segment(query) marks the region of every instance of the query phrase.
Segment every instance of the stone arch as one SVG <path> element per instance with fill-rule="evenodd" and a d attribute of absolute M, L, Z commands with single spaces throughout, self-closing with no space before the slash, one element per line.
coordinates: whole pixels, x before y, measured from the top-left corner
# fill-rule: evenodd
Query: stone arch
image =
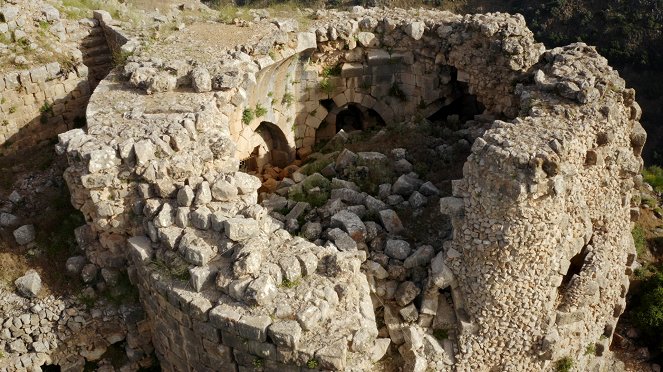
<path fill-rule="evenodd" d="M 243 152 L 239 154 L 241 160 L 240 167 L 246 172 L 259 171 L 267 164 L 271 164 L 280 167 L 286 167 L 293 159 L 294 151 L 282 130 L 276 125 L 267 121 L 262 121 L 246 141 Z"/>
<path fill-rule="evenodd" d="M 375 110 L 356 102 L 349 102 L 342 106 L 336 106 L 334 102 L 330 100 L 331 101 L 329 106 L 327 115 L 317 125 L 315 132 L 315 142 L 317 143 L 323 140 L 327 140 L 331 138 L 343 128 L 346 132 L 354 130 L 364 130 L 369 129 L 374 126 L 384 126 L 386 123 L 382 116 Z M 343 123 L 340 121 L 346 121 Z"/>

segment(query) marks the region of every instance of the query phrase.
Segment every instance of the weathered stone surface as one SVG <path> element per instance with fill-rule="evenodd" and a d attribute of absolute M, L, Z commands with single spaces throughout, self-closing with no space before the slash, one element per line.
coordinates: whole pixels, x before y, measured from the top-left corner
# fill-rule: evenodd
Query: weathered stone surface
<path fill-rule="evenodd" d="M 297 348 L 302 334 L 302 329 L 297 321 L 289 320 L 273 322 L 269 327 L 267 332 L 270 339 L 278 346 L 283 346 L 291 348 Z"/>
<path fill-rule="evenodd" d="M 400 284 L 397 289 L 395 295 L 395 299 L 397 303 L 401 306 L 405 306 L 414 300 L 414 299 L 421 291 L 412 281 L 407 281 Z"/>
<path fill-rule="evenodd" d="M 259 229 L 257 221 L 252 219 L 242 218 L 230 218 L 223 222 L 224 226 L 224 230 L 226 234 L 231 240 L 236 241 L 242 241 L 248 239 L 257 235 Z"/>
<path fill-rule="evenodd" d="M 401 260 L 405 260 L 409 255 L 411 251 L 411 247 L 407 241 L 395 239 L 387 240 L 385 247 L 385 253 L 390 257 Z"/>
<path fill-rule="evenodd" d="M 23 296 L 29 298 L 36 297 L 40 291 L 42 285 L 40 276 L 36 271 L 32 270 L 28 270 L 24 276 L 18 278 L 14 283 L 18 292 Z"/>
<path fill-rule="evenodd" d="M 331 227 L 339 227 L 343 229 L 351 238 L 357 242 L 361 242 L 365 240 L 366 236 L 366 228 L 364 224 L 359 217 L 355 214 L 346 210 L 338 212 L 331 217 Z"/>
<path fill-rule="evenodd" d="M 334 228 L 327 231 L 327 235 L 331 241 L 333 241 L 335 246 L 341 251 L 352 251 L 357 250 L 357 245 L 355 240 L 350 237 L 350 235 L 338 228 Z"/>
<path fill-rule="evenodd" d="M 36 234 L 34 225 L 24 225 L 13 231 L 13 235 L 15 240 L 17 244 L 21 245 L 25 245 L 35 240 Z"/>
<path fill-rule="evenodd" d="M 389 233 L 396 234 L 401 233 L 404 229 L 400 219 L 395 211 L 390 209 L 386 209 L 388 210 L 383 210 L 379 212 L 380 221 L 384 227 Z"/>

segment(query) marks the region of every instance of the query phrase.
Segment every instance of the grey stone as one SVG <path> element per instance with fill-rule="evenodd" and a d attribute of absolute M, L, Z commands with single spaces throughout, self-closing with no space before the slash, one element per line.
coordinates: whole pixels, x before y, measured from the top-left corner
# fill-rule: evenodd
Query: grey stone
<path fill-rule="evenodd" d="M 240 194 L 243 195 L 247 195 L 252 193 L 258 190 L 262 185 L 262 183 L 258 177 L 241 172 L 235 172 L 233 176 L 236 185 Z"/>
<path fill-rule="evenodd" d="M 208 70 L 202 66 L 198 66 L 193 69 L 190 74 L 193 89 L 197 92 L 208 92 L 212 90 L 212 79 L 210 74 Z"/>
<path fill-rule="evenodd" d="M 13 231 L 13 235 L 17 244 L 21 245 L 25 245 L 35 240 L 36 234 L 34 225 L 24 225 Z"/>
<path fill-rule="evenodd" d="M 301 229 L 301 233 L 303 237 L 310 241 L 313 241 L 319 238 L 319 237 L 322 232 L 322 228 L 320 223 L 316 222 L 308 222 L 303 225 Z"/>
<path fill-rule="evenodd" d="M 212 196 L 210 187 L 208 182 L 207 181 L 203 181 L 198 188 L 197 193 L 196 191 L 195 204 L 197 206 L 204 205 L 210 203 L 212 200 Z"/>
<path fill-rule="evenodd" d="M 425 245 L 420 247 L 410 256 L 404 261 L 404 267 L 410 269 L 419 266 L 427 266 L 435 254 L 433 247 L 429 245 Z"/>
<path fill-rule="evenodd" d="M 425 196 L 430 197 L 439 195 L 440 193 L 439 189 L 431 182 L 427 181 L 419 188 L 419 192 Z"/>
<path fill-rule="evenodd" d="M 302 332 L 302 330 L 298 322 L 293 320 L 286 320 L 273 323 L 269 326 L 267 333 L 272 342 L 279 346 L 283 346 L 294 349 L 298 347 Z"/>
<path fill-rule="evenodd" d="M 356 191 L 360 191 L 359 187 L 353 182 L 348 181 L 336 178 L 333 178 L 331 182 L 331 188 L 334 189 L 350 189 Z"/>
<path fill-rule="evenodd" d="M 301 266 L 299 261 L 296 257 L 290 256 L 285 256 L 279 260 L 279 265 L 281 269 L 284 278 L 291 282 L 295 281 L 302 276 Z"/>
<path fill-rule="evenodd" d="M 349 166 L 354 164 L 358 158 L 357 154 L 356 154 L 351 151 L 347 149 L 343 149 L 336 159 L 335 164 L 337 171 L 341 172 Z"/>
<path fill-rule="evenodd" d="M 395 211 L 390 209 L 386 209 L 388 210 L 383 210 L 379 212 L 380 221 L 384 227 L 389 233 L 393 234 L 397 234 L 401 233 L 404 229 L 400 219 Z"/>
<path fill-rule="evenodd" d="M 98 268 L 96 265 L 89 263 L 91 264 L 86 264 L 81 271 L 81 278 L 84 283 L 91 283 L 96 279 L 98 272 Z"/>
<path fill-rule="evenodd" d="M 425 29 L 425 24 L 422 22 L 412 22 L 407 25 L 406 24 L 405 30 L 404 30 L 407 35 L 411 37 L 415 40 L 420 40 L 422 37 L 424 33 Z"/>
<path fill-rule="evenodd" d="M 199 229 L 204 230 L 208 230 L 211 226 L 211 218 L 212 212 L 207 207 L 203 205 L 194 211 L 190 213 L 190 221 L 193 226 Z"/>
<path fill-rule="evenodd" d="M 212 185 L 211 190 L 212 196 L 214 200 L 223 201 L 230 201 L 237 197 L 238 193 L 238 188 L 234 185 L 227 181 L 223 179 L 219 179 Z"/>
<path fill-rule="evenodd" d="M 158 213 L 153 222 L 156 228 L 164 228 L 172 225 L 174 222 L 173 210 L 170 204 L 166 203 L 162 207 L 160 212 Z"/>
<path fill-rule="evenodd" d="M 254 219 L 242 218 L 231 218 L 224 221 L 224 230 L 226 234 L 231 240 L 236 241 L 241 241 L 246 240 L 257 235 L 259 230 L 258 222 Z"/>
<path fill-rule="evenodd" d="M 290 212 L 285 216 L 287 220 L 292 219 L 298 220 L 300 216 L 308 210 L 311 208 L 310 204 L 305 202 L 298 202 L 290 211 Z"/>
<path fill-rule="evenodd" d="M 369 212 L 374 213 L 387 209 L 389 209 L 389 206 L 382 201 L 373 197 L 369 195 L 367 195 L 364 201 L 364 204 L 366 208 L 367 208 Z"/>
<path fill-rule="evenodd" d="M 182 207 L 186 207 L 190 206 L 193 202 L 193 198 L 195 197 L 195 193 L 194 193 L 192 188 L 188 185 L 185 185 L 177 191 L 177 204 Z"/>
<path fill-rule="evenodd" d="M 190 282 L 196 292 L 200 292 L 202 290 L 203 286 L 211 282 L 212 278 L 216 271 L 212 271 L 209 266 L 203 266 L 201 267 L 193 267 L 189 269 L 190 277 L 191 278 Z"/>
<path fill-rule="evenodd" d="M 418 319 L 419 315 L 417 309 L 415 305 L 411 303 L 411 304 L 399 310 L 399 312 L 401 316 L 406 322 L 410 322 L 410 323 L 414 322 Z"/>
<path fill-rule="evenodd" d="M 74 276 L 78 276 L 81 272 L 87 261 L 86 256 L 74 256 L 67 259 L 65 266 L 68 275 Z"/>
<path fill-rule="evenodd" d="M 244 294 L 246 302 L 253 305 L 265 306 L 271 303 L 276 296 L 277 292 L 276 284 L 270 275 L 261 275 L 250 283 L 245 290 Z"/>
<path fill-rule="evenodd" d="M 419 208 L 423 207 L 427 202 L 427 198 L 417 191 L 414 191 L 411 195 L 408 201 L 412 207 L 416 209 Z"/>
<path fill-rule="evenodd" d="M 136 164 L 139 166 L 145 166 L 151 160 L 155 158 L 155 147 L 153 142 L 149 140 L 143 140 L 138 142 L 133 145 L 134 152 L 136 156 Z"/>
<path fill-rule="evenodd" d="M 302 272 L 303 276 L 311 275 L 316 272 L 318 265 L 318 259 L 316 255 L 311 252 L 306 252 L 298 254 L 296 257 L 299 261 L 302 268 Z"/>
<path fill-rule="evenodd" d="M 401 175 L 392 186 L 392 192 L 400 195 L 404 197 L 408 197 L 415 189 L 415 186 L 411 182 L 407 175 Z"/>
<path fill-rule="evenodd" d="M 366 241 L 369 242 L 376 238 L 380 233 L 384 231 L 382 227 L 377 223 L 373 221 L 367 221 L 365 222 L 364 222 L 366 229 Z"/>
<path fill-rule="evenodd" d="M 335 214 L 331 217 L 331 227 L 339 227 L 343 229 L 354 241 L 359 242 L 363 242 L 366 237 L 366 228 L 364 224 L 359 217 L 355 214 L 347 210 L 343 210 Z"/>
<path fill-rule="evenodd" d="M 413 170 L 413 166 L 410 162 L 405 159 L 401 159 L 394 162 L 393 166 L 395 171 L 400 174 L 403 174 L 411 172 Z"/>
<path fill-rule="evenodd" d="M 400 260 L 404 260 L 410 255 L 411 249 L 409 243 L 403 240 L 391 239 L 386 242 L 384 253 L 391 257 Z"/>
<path fill-rule="evenodd" d="M 31 269 L 26 272 L 25 275 L 16 279 L 14 283 L 19 293 L 20 294 L 25 297 L 30 298 L 36 297 L 41 289 L 41 279 L 39 275 L 36 271 Z"/>
<path fill-rule="evenodd" d="M 394 297 L 399 306 L 405 307 L 407 305 L 412 302 L 421 291 L 412 281 L 407 281 L 399 284 Z"/>
<path fill-rule="evenodd" d="M 351 238 L 347 233 L 342 230 L 338 228 L 334 228 L 327 231 L 327 235 L 331 241 L 333 241 L 335 246 L 341 251 L 353 251 L 357 250 L 357 245 L 356 241 Z"/>
<path fill-rule="evenodd" d="M 216 253 L 213 248 L 202 239 L 197 237 L 191 233 L 187 233 L 181 238 L 179 246 L 179 251 L 184 257 L 186 261 L 197 266 L 204 266 L 214 257 Z"/>
<path fill-rule="evenodd" d="M 1 212 L 3 213 L 0 213 L 0 227 L 10 227 L 15 225 L 19 222 L 19 218 L 13 214 Z"/>
<path fill-rule="evenodd" d="M 318 325 L 321 320 L 321 312 L 316 306 L 310 306 L 300 312 L 296 316 L 296 318 L 301 327 L 306 331 L 310 331 Z"/>
<path fill-rule="evenodd" d="M 450 197 L 440 198 L 440 211 L 443 215 L 456 216 L 462 216 L 464 212 L 464 202 L 462 198 Z"/>
<path fill-rule="evenodd" d="M 347 358 L 347 342 L 344 338 L 335 342 L 329 344 L 316 351 L 315 355 L 321 369 L 339 370 L 345 370 Z"/>
<path fill-rule="evenodd" d="M 441 289 L 445 289 L 451 285 L 454 279 L 453 273 L 445 263 L 445 256 L 443 252 L 441 252 L 431 261 L 431 280 L 433 284 L 437 287 Z"/>
<path fill-rule="evenodd" d="M 247 316 L 245 315 L 237 322 L 236 327 L 239 335 L 247 339 L 261 342 L 265 342 L 267 337 L 267 328 L 272 322 L 271 317 L 262 315 L 258 316 Z"/>
<path fill-rule="evenodd" d="M 365 195 L 357 191 L 350 189 L 342 188 L 344 189 L 334 189 L 331 191 L 331 195 L 330 199 L 334 200 L 339 199 L 344 202 L 354 205 L 363 205 L 364 199 L 365 199 Z"/>

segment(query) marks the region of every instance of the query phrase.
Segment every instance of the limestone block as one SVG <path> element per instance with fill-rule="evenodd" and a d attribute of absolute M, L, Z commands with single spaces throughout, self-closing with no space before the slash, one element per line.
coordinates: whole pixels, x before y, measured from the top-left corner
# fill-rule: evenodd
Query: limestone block
<path fill-rule="evenodd" d="M 278 346 L 282 346 L 295 349 L 299 346 L 299 342 L 302 334 L 302 329 L 297 321 L 289 320 L 275 322 L 270 325 L 267 332 L 271 340 Z"/>
<path fill-rule="evenodd" d="M 258 222 L 254 219 L 240 218 L 229 218 L 223 222 L 224 230 L 226 234 L 231 240 L 236 241 L 241 241 L 246 240 L 257 235 L 259 228 Z"/>
<path fill-rule="evenodd" d="M 270 304 L 276 296 L 277 292 L 276 282 L 268 275 L 261 275 L 250 283 L 245 290 L 244 294 L 246 303 L 253 304 L 260 306 L 265 306 Z"/>
<path fill-rule="evenodd" d="M 261 342 L 265 342 L 267 337 L 267 328 L 272 322 L 271 317 L 262 315 L 258 316 L 254 316 L 244 315 L 236 324 L 236 328 L 239 335 L 247 339 Z"/>
<path fill-rule="evenodd" d="M 402 223 L 396 212 L 390 209 L 386 209 L 379 212 L 380 221 L 384 227 L 387 231 L 393 234 L 398 234 L 404 230 Z"/>
<path fill-rule="evenodd" d="M 180 241 L 178 248 L 180 252 L 188 262 L 197 266 L 204 266 L 215 256 L 216 252 L 211 246 L 202 239 L 197 237 L 191 233 L 186 233 Z"/>
<path fill-rule="evenodd" d="M 340 370 L 344 370 L 346 366 L 347 354 L 347 340 L 338 340 L 316 351 L 315 356 L 319 363 L 320 368 L 325 369 Z"/>
<path fill-rule="evenodd" d="M 236 326 L 241 318 L 241 314 L 232 307 L 221 302 L 219 305 L 210 310 L 209 315 L 210 322 L 217 328 L 230 333 L 238 333 Z M 223 337 L 224 341 L 225 343 L 225 337 Z"/>
<path fill-rule="evenodd" d="M 36 271 L 31 269 L 26 272 L 24 276 L 18 278 L 14 283 L 16 287 L 18 292 L 23 296 L 29 298 L 36 297 L 41 289 L 41 279 L 39 275 Z"/>

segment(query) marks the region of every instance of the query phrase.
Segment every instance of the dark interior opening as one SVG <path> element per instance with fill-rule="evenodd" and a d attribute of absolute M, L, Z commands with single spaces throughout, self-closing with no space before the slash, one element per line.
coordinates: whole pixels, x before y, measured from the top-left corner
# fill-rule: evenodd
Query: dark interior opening
<path fill-rule="evenodd" d="M 467 93 L 467 85 L 464 83 L 457 83 L 460 85 L 464 85 L 465 87 L 461 88 L 464 92 L 450 104 L 443 107 L 428 117 L 428 120 L 432 122 L 441 121 L 447 121 L 450 115 L 458 115 L 460 123 L 463 123 L 474 118 L 474 116 L 483 113 L 485 109 L 485 106 L 477 100 L 476 96 Z"/>
<path fill-rule="evenodd" d="M 324 99 L 319 101 L 321 106 L 323 106 L 328 112 L 332 110 L 333 109 L 335 105 L 333 99 Z"/>
<path fill-rule="evenodd" d="M 342 128 L 346 133 L 354 130 L 365 130 L 377 126 L 385 126 L 386 124 L 384 120 L 375 110 L 362 107 L 356 104 L 349 104 L 346 108 L 338 113 L 336 117 L 336 132 L 339 132 Z M 323 100 L 321 103 L 324 106 Z"/>
<path fill-rule="evenodd" d="M 59 372 L 61 371 L 61 367 L 58 365 L 47 365 L 45 364 L 40 367 L 43 372 Z"/>
<path fill-rule="evenodd" d="M 579 275 L 584 265 L 586 257 L 589 253 L 586 245 L 579 253 L 572 257 L 570 261 L 570 265 L 566 273 L 563 278 L 561 288 L 566 287 L 570 282 L 574 275 Z"/>
<path fill-rule="evenodd" d="M 362 130 L 362 113 L 360 109 L 354 105 L 349 105 L 346 109 L 338 113 L 336 119 L 336 132 L 338 132 L 342 129 L 346 132 L 350 132 L 356 130 Z"/>

